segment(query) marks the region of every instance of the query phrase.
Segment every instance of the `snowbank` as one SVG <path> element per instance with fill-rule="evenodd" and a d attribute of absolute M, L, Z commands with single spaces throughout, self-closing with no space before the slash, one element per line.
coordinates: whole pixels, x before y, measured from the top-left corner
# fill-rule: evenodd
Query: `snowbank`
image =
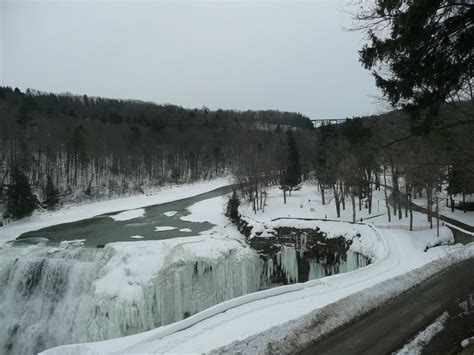
<path fill-rule="evenodd" d="M 448 312 L 445 312 L 440 316 L 431 324 L 423 330 L 421 331 L 412 339 L 393 355 L 417 355 L 421 354 L 423 349 L 430 341 L 433 337 L 444 329 L 447 320 L 449 316 Z"/>
<path fill-rule="evenodd" d="M 302 350 L 318 339 L 362 314 L 376 308 L 382 304 L 415 286 L 453 264 L 474 256 L 474 244 L 467 248 L 459 248 L 448 257 L 441 258 L 425 265 L 357 292 L 335 300 L 324 307 L 315 310 L 301 317 L 284 323 L 238 341 L 207 351 L 211 353 L 261 353 L 265 351 L 275 353 L 293 353 L 298 350 Z"/>

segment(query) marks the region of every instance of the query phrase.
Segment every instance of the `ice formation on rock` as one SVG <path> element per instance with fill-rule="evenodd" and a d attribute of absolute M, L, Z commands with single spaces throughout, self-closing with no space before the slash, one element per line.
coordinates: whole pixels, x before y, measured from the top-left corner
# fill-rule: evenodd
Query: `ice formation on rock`
<path fill-rule="evenodd" d="M 346 259 L 339 259 L 339 263 L 330 263 L 323 259 L 318 260 L 312 259 L 309 260 L 309 266 L 310 268 L 308 276 L 308 280 L 316 279 L 335 274 L 349 272 L 368 265 L 368 259 L 358 254 L 348 251 L 346 255 Z"/>
<path fill-rule="evenodd" d="M 300 279 L 298 266 L 300 254 L 296 246 L 283 246 L 272 256 L 262 257 L 244 243 L 229 238 L 206 236 L 197 236 L 156 241 L 125 242 L 108 244 L 103 248 L 88 248 L 77 242 L 64 242 L 55 248 L 44 242 L 34 245 L 22 244 L 0 245 L 0 354 L 31 354 L 60 344 L 87 342 L 120 337 L 145 331 L 180 320 L 223 301 L 273 286 L 274 275 L 290 284 Z M 329 266 L 324 260 L 309 260 L 309 279 L 321 277 L 339 272 L 349 271 L 365 265 L 366 259 L 348 251 L 346 260 Z M 299 244 L 305 247 L 307 237 L 303 237 Z"/>
<path fill-rule="evenodd" d="M 169 258 L 155 265 L 143 263 L 144 270 L 159 265 L 159 270 L 146 270 L 151 277 L 146 279 L 136 273 L 131 259 L 140 256 L 125 252 L 116 245 L 110 244 L 102 249 L 73 246 L 63 249 L 52 249 L 44 245 L 6 246 L 0 249 L 0 317 L 2 324 L 0 328 L 0 354 L 31 354 L 61 344 L 92 341 L 119 337 L 144 331 L 179 320 L 225 300 L 258 290 L 260 283 L 260 260 L 257 254 L 236 242 L 209 257 L 188 252 L 185 259 Z M 108 267 L 115 259 L 123 263 L 117 278 L 108 279 Z M 128 297 L 114 293 L 113 287 L 134 290 L 127 293 Z M 147 242 L 130 242 L 131 247 Z M 100 284 L 104 277 L 107 282 Z"/>
<path fill-rule="evenodd" d="M 282 270 L 285 272 L 288 283 L 294 282 L 298 282 L 298 269 L 297 252 L 294 246 L 282 246 L 281 251 L 277 255 L 277 262 L 278 266 L 281 266 Z"/>

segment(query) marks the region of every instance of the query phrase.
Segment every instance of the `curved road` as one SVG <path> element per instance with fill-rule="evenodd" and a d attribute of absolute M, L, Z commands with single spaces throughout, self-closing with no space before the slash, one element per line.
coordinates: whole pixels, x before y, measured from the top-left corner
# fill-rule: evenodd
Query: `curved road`
<path fill-rule="evenodd" d="M 419 286 L 408 291 L 402 295 L 386 303 L 377 309 L 346 325 L 308 347 L 302 354 L 389 354 L 399 349 L 414 335 L 432 322 L 458 298 L 468 295 L 474 291 L 474 259 L 469 259 L 439 273 Z M 442 215 L 439 219 L 470 232 L 474 232 L 474 227 Z M 427 209 L 412 203 L 412 207 L 414 211 L 427 214 Z M 406 197 L 401 193 L 402 201 L 406 202 Z M 435 211 L 432 216 L 437 217 Z M 390 186 L 385 187 L 392 190 Z"/>
<path fill-rule="evenodd" d="M 445 216 L 441 214 L 440 213 L 439 218 L 439 219 L 453 225 L 454 226 L 462 229 L 469 232 L 474 232 L 474 226 L 472 226 Z M 419 212 L 425 214 L 429 213 L 427 209 L 418 205 L 413 202 L 411 202 L 411 204 L 413 211 Z M 407 198 L 404 194 L 400 192 L 401 199 L 404 205 L 407 201 Z M 386 185 L 381 184 L 381 186 L 385 186 L 388 190 L 393 191 L 393 187 Z M 433 210 L 432 214 L 434 218 L 438 218 L 438 214 L 434 211 Z M 391 202 L 392 194 L 389 199 L 390 199 L 390 203 L 392 206 L 392 200 Z"/>
<path fill-rule="evenodd" d="M 303 354 L 388 354 L 399 349 L 415 334 L 429 324 L 447 308 L 456 298 L 467 295 L 474 290 L 474 259 L 470 259 L 449 268 L 436 275 L 421 285 L 386 303 L 379 308 L 369 313 L 314 344 L 304 351 Z"/>

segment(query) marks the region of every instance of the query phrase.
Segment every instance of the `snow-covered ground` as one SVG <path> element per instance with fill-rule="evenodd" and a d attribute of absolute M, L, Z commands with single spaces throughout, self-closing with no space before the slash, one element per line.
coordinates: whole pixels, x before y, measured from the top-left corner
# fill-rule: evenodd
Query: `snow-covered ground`
<path fill-rule="evenodd" d="M 218 304 L 181 321 L 154 329 L 147 332 L 108 341 L 63 346 L 48 350 L 44 354 L 85 354 L 114 352 L 123 353 L 173 353 L 232 352 L 255 353 L 268 350 L 269 343 L 275 349 L 291 352 L 286 346 L 304 345 L 332 330 L 360 314 L 373 308 L 419 283 L 455 262 L 474 256 L 474 245 L 443 245 L 426 250 L 427 246 L 452 242 L 453 238 L 449 229 L 442 226 L 440 237 L 436 237 L 436 230 L 427 230 L 416 232 L 392 229 L 380 229 L 375 226 L 388 224 L 385 215 L 369 219 L 366 211 L 357 211 L 357 219 L 364 218 L 369 225 L 356 225 L 343 222 L 294 220 L 290 217 L 335 219 L 335 209 L 333 205 L 321 206 L 315 186 L 306 184 L 301 191 L 294 192 L 285 206 L 280 191 L 274 188 L 270 192 L 265 213 L 254 214 L 249 206 L 242 206 L 241 211 L 252 224 L 263 232 L 279 226 L 318 228 L 330 235 L 353 235 L 356 229 L 362 236 L 353 242 L 358 251 L 370 255 L 374 262 L 365 268 L 304 283 L 279 287 L 246 295 Z M 221 240 L 235 239 L 234 243 L 244 243 L 223 214 L 225 198 L 219 197 L 200 202 L 190 208 L 191 214 L 183 218 L 194 221 L 209 221 L 217 226 L 201 235 L 206 237 L 199 246 L 205 250 L 213 245 L 204 241 L 210 238 Z M 377 192 L 374 196 L 374 214 L 385 213 L 383 192 Z M 352 220 L 352 212 L 349 200 L 341 220 Z M 426 216 L 415 213 L 415 224 L 426 225 Z M 115 284 L 115 277 L 105 284 Z M 397 218 L 392 224 L 401 224 Z M 404 218 L 403 223 L 408 224 L 408 220 Z M 120 262 L 116 267 L 120 270 Z"/>
<path fill-rule="evenodd" d="M 346 198 L 344 211 L 341 206 L 341 217 L 337 218 L 336 210 L 334 200 L 330 191 L 326 191 L 326 204 L 322 206 L 322 200 L 321 195 L 316 185 L 309 183 L 305 183 L 301 190 L 292 192 L 292 196 L 287 196 L 287 201 L 286 206 L 283 202 L 283 193 L 276 187 L 269 190 L 267 201 L 267 206 L 264 213 L 258 211 L 255 215 L 250 204 L 246 204 L 240 208 L 240 212 L 245 216 L 263 223 L 270 221 L 277 218 L 293 217 L 304 218 L 314 218 L 344 221 L 353 221 L 351 200 Z M 356 222 L 362 218 L 363 222 L 378 225 L 409 226 L 409 218 L 405 217 L 405 211 L 403 210 L 402 220 L 393 215 L 393 208 L 391 208 L 392 219 L 391 223 L 388 222 L 387 211 L 385 201 L 384 191 L 382 187 L 381 190 L 373 192 L 372 212 L 369 216 L 368 210 L 363 203 L 361 212 L 358 208 L 358 201 L 356 201 Z M 421 226 L 429 226 L 426 215 L 417 212 L 413 212 L 414 225 Z"/>
<path fill-rule="evenodd" d="M 124 220 L 139 217 L 142 213 L 142 208 L 147 206 L 164 203 L 193 196 L 210 191 L 229 184 L 231 179 L 217 179 L 198 183 L 166 187 L 156 194 L 150 195 L 140 195 L 109 200 L 80 205 L 72 205 L 56 211 L 37 211 L 31 216 L 12 223 L 0 228 L 0 243 L 14 239 L 23 233 L 58 224 L 72 222 L 93 217 L 97 215 L 119 211 L 125 211 L 110 217 L 116 220 Z"/>

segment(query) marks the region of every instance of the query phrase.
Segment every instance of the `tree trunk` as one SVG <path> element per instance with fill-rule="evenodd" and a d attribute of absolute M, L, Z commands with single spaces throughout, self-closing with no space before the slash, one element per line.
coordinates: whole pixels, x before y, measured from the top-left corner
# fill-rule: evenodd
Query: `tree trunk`
<path fill-rule="evenodd" d="M 410 231 L 413 231 L 413 213 L 411 192 L 409 195 L 409 208 L 410 224 Z"/>
<path fill-rule="evenodd" d="M 430 227 L 432 230 L 433 226 L 432 214 L 433 210 L 433 203 L 432 188 L 429 184 L 427 187 L 427 196 L 428 212 L 427 217 L 430 224 Z"/>
<path fill-rule="evenodd" d="M 356 210 L 355 197 L 353 193 L 351 195 L 352 204 L 353 216 L 353 221 L 355 224 L 356 220 Z"/>
<path fill-rule="evenodd" d="M 336 210 L 337 214 L 337 217 L 340 218 L 340 199 L 339 192 L 337 190 L 337 183 L 333 185 L 333 189 L 335 201 Z"/>
<path fill-rule="evenodd" d="M 439 237 L 439 222 L 440 218 L 439 213 L 439 199 L 436 197 L 435 196 L 436 200 L 436 212 L 437 228 L 437 237 Z"/>
<path fill-rule="evenodd" d="M 367 189 L 368 208 L 368 210 L 369 216 L 372 212 L 372 205 L 373 193 L 372 188 L 373 190 L 373 186 L 370 176 L 369 178 L 367 187 L 368 191 Z"/>
<path fill-rule="evenodd" d="M 389 224 L 391 221 L 391 215 L 389 203 L 387 193 L 387 187 L 386 174 L 385 165 L 383 169 L 384 183 L 384 187 L 385 185 L 384 191 L 386 207 L 387 211 L 388 219 Z"/>
<path fill-rule="evenodd" d="M 406 183 L 405 190 L 405 203 L 405 218 L 409 217 L 408 216 L 408 211 L 410 202 L 408 198 L 409 193 L 410 189 L 409 190 L 409 185 L 410 184 Z"/>
<path fill-rule="evenodd" d="M 340 189 L 340 202 L 342 205 L 342 209 L 345 210 L 345 194 L 344 187 L 342 182 L 339 183 Z"/>

